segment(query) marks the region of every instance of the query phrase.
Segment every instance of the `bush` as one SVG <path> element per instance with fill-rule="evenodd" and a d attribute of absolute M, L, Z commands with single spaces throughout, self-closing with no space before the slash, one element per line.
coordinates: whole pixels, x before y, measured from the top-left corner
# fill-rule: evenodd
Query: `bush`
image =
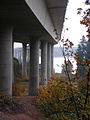
<path fill-rule="evenodd" d="M 17 83 L 15 83 L 14 85 L 13 83 L 12 91 L 12 95 L 15 96 L 22 96 L 23 90 L 22 86 Z"/>
<path fill-rule="evenodd" d="M 13 83 L 12 92 L 13 96 L 22 96 L 23 94 L 27 94 L 28 92 L 28 77 L 27 79 L 25 78 L 26 79 L 22 78 L 16 78 L 18 79 L 14 82 L 16 83 Z"/>
<path fill-rule="evenodd" d="M 11 97 L 7 95 L 6 96 L 3 92 L 1 95 L 0 93 L 0 111 L 8 111 L 8 112 L 12 111 L 17 112 L 21 112 L 23 110 L 22 107 L 22 106 L 15 102 L 15 100 Z"/>
<path fill-rule="evenodd" d="M 76 102 L 78 106 L 78 110 L 81 117 L 84 113 L 87 116 L 88 113 L 90 113 L 90 108 L 87 108 L 87 111 L 84 111 L 83 108 L 84 99 L 82 99 L 82 95 L 83 96 L 80 92 L 79 88 L 83 86 L 80 83 L 79 85 L 80 81 L 79 82 L 79 83 L 74 80 L 73 79 L 71 84 L 66 80 L 65 80 L 62 78 L 56 78 L 56 80 L 54 80 L 50 81 L 47 87 L 42 87 L 41 85 L 40 89 L 39 96 L 37 100 L 37 103 L 42 111 L 53 120 L 77 120 L 76 113 L 75 105 L 73 99 L 72 92 L 73 90 L 74 97 Z M 90 104 L 90 102 L 89 104 L 88 107 Z"/>

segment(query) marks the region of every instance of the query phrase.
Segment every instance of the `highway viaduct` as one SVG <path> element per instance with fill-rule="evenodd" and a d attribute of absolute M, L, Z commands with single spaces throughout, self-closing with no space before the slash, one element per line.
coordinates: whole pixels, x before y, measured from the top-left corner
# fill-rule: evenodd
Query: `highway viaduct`
<path fill-rule="evenodd" d="M 30 69 L 29 88 L 29 95 L 33 96 L 38 95 L 39 83 L 38 79 L 39 69 L 39 48 L 41 48 L 41 83 L 42 85 L 46 85 L 48 80 L 50 79 L 52 70 L 53 70 L 53 45 L 58 43 L 59 38 L 61 34 L 66 9 L 67 3 L 68 0 L 0 0 L 0 92 L 4 92 L 6 94 L 12 95 L 12 89 L 13 69 L 13 43 L 15 42 L 19 42 L 23 43 L 23 77 L 25 74 L 26 58 L 26 52 L 25 54 L 26 48 L 26 44 L 29 43 L 30 45 Z"/>

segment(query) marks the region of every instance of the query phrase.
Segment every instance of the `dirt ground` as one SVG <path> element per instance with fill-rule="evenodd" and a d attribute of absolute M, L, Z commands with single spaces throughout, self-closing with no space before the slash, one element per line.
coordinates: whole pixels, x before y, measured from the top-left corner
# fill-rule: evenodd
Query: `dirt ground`
<path fill-rule="evenodd" d="M 24 97 L 17 97 L 14 99 L 18 102 L 16 103 L 19 103 L 23 106 L 24 112 L 18 113 L 20 112 L 16 113 L 17 112 L 13 113 L 15 112 L 11 113 L 5 112 L 0 112 L 0 120 L 50 120 L 50 119 L 45 117 L 40 111 L 38 107 L 35 102 L 36 101 L 36 97 L 26 96 L 22 96 Z"/>

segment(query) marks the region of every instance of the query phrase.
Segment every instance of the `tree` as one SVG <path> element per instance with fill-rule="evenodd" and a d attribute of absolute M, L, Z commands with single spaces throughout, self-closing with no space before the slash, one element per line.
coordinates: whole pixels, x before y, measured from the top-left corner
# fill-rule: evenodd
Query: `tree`
<path fill-rule="evenodd" d="M 82 38 L 80 44 L 78 46 L 77 52 L 76 53 L 81 56 L 81 57 L 83 60 L 86 59 L 86 55 L 85 57 L 87 51 L 86 50 L 86 41 L 85 36 L 82 36 Z"/>
<path fill-rule="evenodd" d="M 90 38 L 86 43 L 86 53 L 85 54 L 86 58 L 90 59 Z"/>
<path fill-rule="evenodd" d="M 85 67 L 86 67 L 84 63 L 89 59 L 90 59 L 90 54 L 89 56 L 90 52 L 90 42 L 88 41 L 86 41 L 85 36 L 82 36 L 82 38 L 80 44 L 79 43 L 78 48 L 76 52 L 76 56 L 78 56 L 77 63 L 77 71 L 79 74 L 80 79 L 81 78 L 86 74 L 86 70 Z"/>
<path fill-rule="evenodd" d="M 76 52 L 76 55 L 80 57 L 79 58 L 78 60 L 77 58 L 77 71 L 79 74 L 79 76 L 80 78 L 84 76 L 85 74 L 85 67 L 84 69 L 85 65 L 84 67 L 83 63 L 86 59 L 86 52 L 87 54 L 86 47 L 86 41 L 85 36 L 82 36 L 82 38 L 80 44 L 79 43 L 78 48 Z M 79 62 L 78 61 L 79 59 Z"/>

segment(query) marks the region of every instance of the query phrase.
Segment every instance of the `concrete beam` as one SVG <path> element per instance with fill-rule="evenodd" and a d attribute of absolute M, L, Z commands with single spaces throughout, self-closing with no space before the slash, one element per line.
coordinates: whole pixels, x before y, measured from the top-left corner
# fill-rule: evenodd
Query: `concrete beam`
<path fill-rule="evenodd" d="M 54 30 L 54 26 L 51 18 L 47 8 L 46 3 L 44 0 L 25 0 L 27 4 L 35 15 L 42 25 L 46 30 L 52 37 L 55 41 L 55 36 L 56 36 L 53 30 Z"/>
<path fill-rule="evenodd" d="M 29 95 L 32 96 L 37 96 L 38 95 L 39 83 L 39 78 L 38 80 L 39 76 L 39 49 L 40 43 L 39 45 L 39 40 L 34 40 L 33 42 L 33 39 L 30 43 L 30 74 L 29 87 Z"/>
<path fill-rule="evenodd" d="M 1 27 L 0 28 L 0 92 L 2 92 L 8 95 L 12 95 L 12 27 L 3 26 Z"/>

